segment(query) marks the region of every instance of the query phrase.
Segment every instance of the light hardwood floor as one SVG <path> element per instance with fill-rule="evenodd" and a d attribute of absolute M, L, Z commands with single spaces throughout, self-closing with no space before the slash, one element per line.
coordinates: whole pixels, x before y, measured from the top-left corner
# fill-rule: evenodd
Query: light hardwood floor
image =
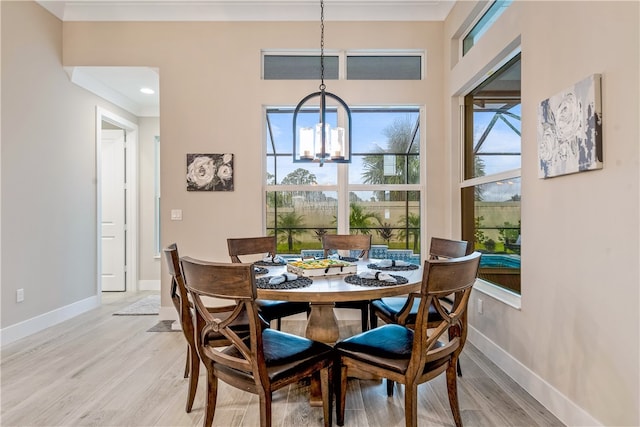
<path fill-rule="evenodd" d="M 182 332 L 146 332 L 158 322 L 158 316 L 112 316 L 115 311 L 149 293 L 143 292 L 136 295 L 109 294 L 104 296 L 102 307 L 6 346 L 2 349 L 0 369 L 1 387 L 1 403 L 0 426 L 192 426 L 202 424 L 206 378 L 202 367 L 197 396 L 192 413 L 184 412 L 188 379 L 183 379 L 186 345 Z M 463 374 L 458 383 L 460 405 L 464 426 L 561 426 L 562 423 L 471 345 L 467 343 L 461 358 Z M 366 427 L 383 427 L 404 426 L 403 397 L 402 387 L 396 386 L 393 398 L 387 398 L 385 384 L 381 381 L 350 380 L 345 415 L 345 426 Z M 308 384 L 299 384 L 279 391 L 274 396 L 272 425 L 289 427 L 322 426 L 322 409 L 308 406 Z M 214 426 L 257 426 L 259 422 L 258 398 L 220 383 L 217 408 L 214 420 Z M 452 426 L 453 422 L 448 404 L 444 375 L 419 387 L 419 426 Z M 359 321 L 340 321 L 341 336 L 359 332 Z M 304 320 L 283 321 L 283 330 L 303 334 Z"/>

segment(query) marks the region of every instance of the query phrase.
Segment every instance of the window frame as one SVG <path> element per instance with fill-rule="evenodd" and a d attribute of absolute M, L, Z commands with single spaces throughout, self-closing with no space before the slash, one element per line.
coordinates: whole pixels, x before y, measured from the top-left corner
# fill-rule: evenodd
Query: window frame
<path fill-rule="evenodd" d="M 336 183 L 328 185 L 315 184 L 297 185 L 267 184 L 268 158 L 267 148 L 268 134 L 268 121 L 267 114 L 270 109 L 294 109 L 294 107 L 281 105 L 263 106 L 264 134 L 262 148 L 263 163 L 262 198 L 263 213 L 262 218 L 263 223 L 262 228 L 266 233 L 268 229 L 266 210 L 267 206 L 267 196 L 268 192 L 287 191 L 309 191 L 320 192 L 325 191 L 336 192 L 338 201 L 336 229 L 338 234 L 346 234 L 350 233 L 349 224 L 350 209 L 349 194 L 356 191 L 390 191 L 417 192 L 419 196 L 420 228 L 420 248 L 425 248 L 427 224 L 426 196 L 426 146 L 424 142 L 420 143 L 419 155 L 420 167 L 420 179 L 418 184 L 349 184 L 349 172 L 350 164 L 336 164 Z M 426 109 L 424 105 L 404 104 L 395 104 L 393 105 L 366 105 L 350 106 L 353 114 L 358 114 L 358 111 L 369 110 L 391 110 L 404 108 L 417 110 L 420 125 L 417 136 L 419 141 L 426 141 Z M 308 169 L 320 167 L 316 164 L 309 164 Z"/>
<path fill-rule="evenodd" d="M 502 180 L 517 179 L 522 180 L 521 167 L 502 171 L 496 173 L 468 178 L 466 177 L 467 165 L 465 159 L 473 149 L 473 129 L 468 129 L 467 124 L 469 114 L 473 115 L 473 111 L 468 111 L 466 105 L 466 97 L 471 95 L 474 90 L 490 79 L 483 76 L 481 80 L 472 85 L 466 93 L 458 98 L 461 110 L 460 119 L 461 130 L 460 135 L 460 172 L 459 195 L 461 203 L 459 210 L 463 235 L 470 226 L 465 223 L 467 217 L 465 213 L 467 208 L 464 194 L 466 189 L 480 185 L 494 183 Z M 478 278 L 476 283 L 475 289 L 517 309 L 521 309 L 521 295 L 500 285 Z M 493 72 L 484 74 L 493 76 L 516 57 L 521 55 L 520 47 L 512 51 L 496 65 Z M 472 218 L 476 217 L 474 212 Z M 522 144 L 520 151 L 522 154 Z"/>
<path fill-rule="evenodd" d="M 475 17 L 466 30 L 460 38 L 459 49 L 460 58 L 464 57 L 475 46 L 477 42 L 492 26 L 513 2 L 513 0 L 493 0 L 480 9 Z M 477 35 L 472 39 L 473 43 L 468 48 L 465 48 L 465 42 L 474 30 L 479 30 Z M 487 22 L 482 23 L 486 16 Z"/>

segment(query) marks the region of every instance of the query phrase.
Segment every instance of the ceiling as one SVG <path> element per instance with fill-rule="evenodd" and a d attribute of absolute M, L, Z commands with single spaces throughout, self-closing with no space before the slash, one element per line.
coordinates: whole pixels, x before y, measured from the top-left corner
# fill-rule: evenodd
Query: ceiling
<path fill-rule="evenodd" d="M 308 21 L 319 20 L 319 0 L 151 0 L 147 1 L 131 0 L 75 0 L 71 1 L 44 0 L 36 2 L 63 21 Z M 142 67 L 74 67 L 66 70 L 73 82 L 140 117 L 159 116 L 159 75 L 157 69 Z M 441 21 L 446 18 L 456 0 L 325 0 L 325 20 L 330 21 L 375 21 L 379 20 L 410 21 Z M 145 95 L 140 92 L 140 87 L 148 87 L 155 90 L 155 95 Z"/>
<path fill-rule="evenodd" d="M 319 19 L 320 0 L 149 0 L 145 1 L 133 0 L 75 0 L 71 1 L 53 0 L 43 0 L 37 2 L 63 21 L 306 21 Z M 375 20 L 441 21 L 446 18 L 456 0 L 325 0 L 325 20 L 344 21 L 356 20 L 367 21 Z"/>

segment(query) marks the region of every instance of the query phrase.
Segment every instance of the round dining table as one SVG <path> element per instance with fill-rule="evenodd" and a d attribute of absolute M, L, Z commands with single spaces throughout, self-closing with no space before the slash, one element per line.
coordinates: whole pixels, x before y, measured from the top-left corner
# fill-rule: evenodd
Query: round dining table
<path fill-rule="evenodd" d="M 357 273 L 316 276 L 310 277 L 312 283 L 308 286 L 289 289 L 265 289 L 258 287 L 257 294 L 259 299 L 309 302 L 311 307 L 305 334 L 307 338 L 333 345 L 339 339 L 339 330 L 337 321 L 334 311 L 335 302 L 370 300 L 386 297 L 402 295 L 419 290 L 422 279 L 422 267 L 404 271 L 384 271 L 384 269 L 368 268 L 370 264 L 375 264 L 380 260 L 366 259 L 352 263 L 357 265 Z M 407 283 L 401 284 L 395 284 L 380 282 L 375 286 L 347 283 L 345 278 L 354 274 L 359 274 L 367 270 L 374 272 L 380 271 L 395 276 L 401 276 L 407 279 Z M 286 266 L 272 266 L 264 277 L 268 277 L 280 275 L 286 272 Z"/>

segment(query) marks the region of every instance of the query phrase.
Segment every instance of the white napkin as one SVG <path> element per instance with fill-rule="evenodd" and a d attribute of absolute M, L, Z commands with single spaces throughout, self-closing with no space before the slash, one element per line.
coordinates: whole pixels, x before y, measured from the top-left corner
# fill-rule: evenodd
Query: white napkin
<path fill-rule="evenodd" d="M 396 266 L 407 266 L 410 264 L 406 262 L 401 260 L 393 260 L 385 259 L 380 261 L 377 264 L 378 267 L 382 267 L 384 268 Z"/>
<path fill-rule="evenodd" d="M 336 260 L 340 260 L 340 255 L 336 253 L 337 254 L 334 254 L 328 255 L 327 259 Z"/>
<path fill-rule="evenodd" d="M 365 279 L 384 281 L 391 283 L 397 283 L 397 280 L 392 276 L 386 273 L 382 272 L 365 271 L 358 274 L 358 277 Z"/>
<path fill-rule="evenodd" d="M 297 279 L 298 277 L 297 275 L 290 273 L 283 273 L 283 274 L 276 276 L 272 277 L 269 281 L 269 284 L 280 284 L 286 281 L 293 281 Z"/>
<path fill-rule="evenodd" d="M 282 257 L 278 255 L 273 255 L 275 256 L 265 256 L 267 257 L 263 258 L 263 262 L 267 263 L 282 264 L 286 263 L 285 259 Z"/>

